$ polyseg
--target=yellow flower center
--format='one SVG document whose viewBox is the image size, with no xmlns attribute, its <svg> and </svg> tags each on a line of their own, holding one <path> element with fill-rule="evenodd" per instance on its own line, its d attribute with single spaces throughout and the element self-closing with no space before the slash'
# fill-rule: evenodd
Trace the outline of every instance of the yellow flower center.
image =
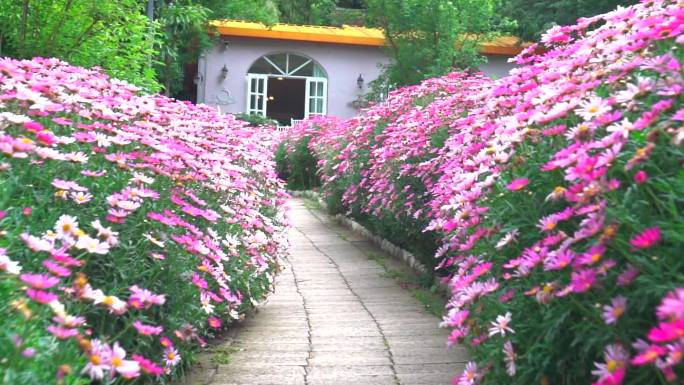
<svg viewBox="0 0 684 385">
<path fill-rule="evenodd" d="M 107 306 L 110 306 L 114 304 L 114 298 L 111 296 L 107 296 L 103 299 L 102 303 Z"/>
<path fill-rule="evenodd" d="M 97 355 L 91 355 L 90 358 L 90 362 L 95 365 L 100 365 L 102 361 L 101 357 L 100 357 Z"/>
<path fill-rule="evenodd" d="M 621 316 L 624 312 L 625 309 L 622 307 L 618 306 L 618 307 L 613 308 L 612 313 L 616 318 Z"/>
<path fill-rule="evenodd" d="M 552 230 L 556 228 L 556 223 L 552 222 L 547 223 L 545 226 L 544 226 L 546 230 Z"/>
<path fill-rule="evenodd" d="M 609 360 L 607 363 L 607 368 L 610 373 L 612 373 L 617 369 L 618 365 L 618 363 L 614 360 Z"/>
<path fill-rule="evenodd" d="M 596 253 L 591 256 L 591 261 L 594 263 L 599 262 L 601 259 L 602 255 L 598 253 Z"/>
<path fill-rule="evenodd" d="M 111 359 L 112 366 L 117 367 L 121 366 L 123 363 L 123 362 L 120 358 L 116 357 L 115 357 Z"/>
<path fill-rule="evenodd" d="M 173 352 L 169 352 L 167 355 L 168 360 L 170 361 L 174 360 L 176 356 L 175 355 Z"/>
</svg>

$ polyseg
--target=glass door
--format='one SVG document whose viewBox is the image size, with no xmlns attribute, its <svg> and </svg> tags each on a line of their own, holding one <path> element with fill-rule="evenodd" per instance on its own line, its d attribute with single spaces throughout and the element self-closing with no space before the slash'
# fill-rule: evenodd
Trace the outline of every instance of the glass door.
<svg viewBox="0 0 684 385">
<path fill-rule="evenodd" d="M 306 79 L 305 114 L 305 119 L 313 115 L 325 115 L 327 112 L 327 78 L 320 78 L 310 77 Z"/>
<path fill-rule="evenodd" d="M 267 75 L 247 74 L 247 100 L 246 102 L 248 114 L 257 114 L 262 116 L 266 116 L 268 77 Z"/>
</svg>

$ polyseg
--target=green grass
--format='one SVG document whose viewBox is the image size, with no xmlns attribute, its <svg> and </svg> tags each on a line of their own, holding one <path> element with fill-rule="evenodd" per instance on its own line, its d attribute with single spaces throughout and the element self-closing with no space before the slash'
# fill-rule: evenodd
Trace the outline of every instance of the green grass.
<svg viewBox="0 0 684 385">
<path fill-rule="evenodd" d="M 225 365 L 230 363 L 232 355 L 240 350 L 239 348 L 232 346 L 220 346 L 213 350 L 213 355 L 211 359 L 211 363 Z"/>
</svg>

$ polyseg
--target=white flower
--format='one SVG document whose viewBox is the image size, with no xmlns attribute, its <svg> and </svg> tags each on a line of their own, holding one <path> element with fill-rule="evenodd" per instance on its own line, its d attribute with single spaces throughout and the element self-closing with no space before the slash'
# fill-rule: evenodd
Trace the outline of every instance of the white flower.
<svg viewBox="0 0 684 385">
<path fill-rule="evenodd" d="M 85 153 L 78 151 L 80 152 L 73 152 L 65 154 L 65 158 L 70 161 L 77 163 L 86 164 L 89 158 Z"/>
<path fill-rule="evenodd" d="M 73 201 L 78 204 L 83 204 L 88 202 L 93 198 L 92 194 L 81 192 L 72 192 L 70 195 Z"/>
<path fill-rule="evenodd" d="M 60 239 L 69 238 L 79 230 L 77 218 L 75 217 L 64 214 L 59 217 L 55 225 L 55 230 L 57 234 Z"/>
<path fill-rule="evenodd" d="M 575 109 L 575 113 L 584 119 L 588 121 L 596 117 L 604 114 L 610 111 L 611 108 L 608 101 L 596 96 L 592 96 L 589 100 L 582 101 L 579 105 L 577 109 Z"/>
<path fill-rule="evenodd" d="M 77 249 L 84 249 L 90 253 L 99 254 L 107 254 L 109 250 L 110 246 L 107 242 L 101 242 L 98 240 L 87 235 L 83 235 L 78 238 L 76 245 Z"/>
<path fill-rule="evenodd" d="M 154 178 L 149 177 L 141 173 L 135 172 L 134 171 L 132 182 L 139 184 L 150 184 L 154 182 Z"/>
<path fill-rule="evenodd" d="M 0 249 L 0 270 L 3 270 L 10 274 L 16 275 L 20 274 L 22 268 L 19 263 L 10 259 L 5 253 L 5 249 Z"/>
<path fill-rule="evenodd" d="M 489 337 L 493 336 L 497 334 L 502 334 L 500 335 L 505 336 L 507 331 L 511 333 L 516 333 L 513 329 L 508 326 L 511 321 L 512 314 L 508 311 L 505 315 L 501 315 L 497 316 L 496 321 L 491 322 L 492 327 L 489 328 Z"/>
<path fill-rule="evenodd" d="M 515 229 L 505 234 L 503 238 L 495 245 L 496 250 L 500 250 L 515 240 L 518 234 L 518 231 L 519 230 Z"/>
</svg>

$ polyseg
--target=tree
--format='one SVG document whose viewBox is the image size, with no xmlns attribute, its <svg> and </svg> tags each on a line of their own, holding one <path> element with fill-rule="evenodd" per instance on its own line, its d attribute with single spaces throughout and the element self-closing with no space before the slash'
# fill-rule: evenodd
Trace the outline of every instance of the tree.
<svg viewBox="0 0 684 385">
<path fill-rule="evenodd" d="M 153 91 L 158 89 L 154 71 L 149 64 L 149 59 L 154 53 L 151 45 L 147 19 L 143 16 L 143 5 L 137 0 L 101 1 L 56 0 L 0 0 L 0 55 L 21 58 L 29 58 L 37 56 L 62 58 L 72 64 L 86 67 L 99 66 L 111 75 L 138 85 Z"/>
<path fill-rule="evenodd" d="M 640 0 L 509 0 L 504 2 L 500 10 L 501 14 L 517 22 L 516 34 L 527 41 L 536 41 L 549 28 L 555 25 L 573 25 L 579 17 L 588 17 L 611 11 L 618 6 L 624 6 L 636 4 Z"/>
<path fill-rule="evenodd" d="M 331 0 L 278 0 L 278 8 L 280 15 L 280 20 L 285 23 L 323 25 L 328 25 L 330 22 L 330 16 L 336 5 L 335 1 Z"/>
<path fill-rule="evenodd" d="M 500 28 L 495 11 L 498 7 L 498 0 L 368 0 L 368 15 L 370 23 L 384 29 L 392 62 L 384 71 L 382 81 L 400 86 L 417 83 L 426 78 L 444 75 L 452 70 L 474 68 L 485 60 L 478 52 L 478 47 L 483 41 L 493 38 L 496 30 Z"/>
<path fill-rule="evenodd" d="M 212 18 L 217 19 L 239 19 L 253 21 L 259 21 L 268 24 L 273 24 L 279 21 L 277 0 L 201 0 L 197 2 L 212 11 Z"/>
</svg>

